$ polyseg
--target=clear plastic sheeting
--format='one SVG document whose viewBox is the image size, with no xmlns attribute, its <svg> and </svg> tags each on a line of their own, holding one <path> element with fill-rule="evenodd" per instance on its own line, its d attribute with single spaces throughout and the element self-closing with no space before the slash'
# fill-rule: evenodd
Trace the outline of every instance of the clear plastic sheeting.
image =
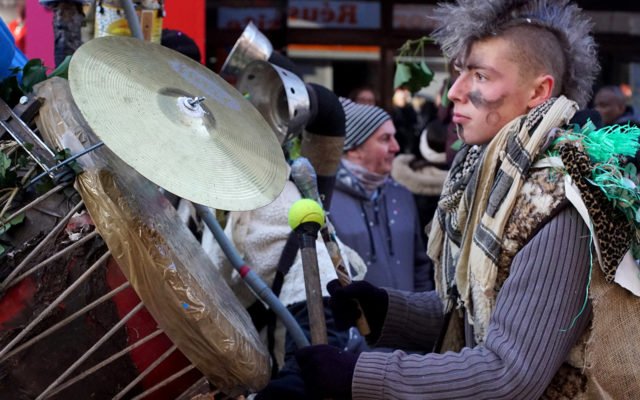
<svg viewBox="0 0 640 400">
<path fill-rule="evenodd" d="M 128 166 L 107 148 L 103 146 L 77 160 L 85 171 L 76 178 L 76 185 L 99 232 L 142 301 L 159 325 L 190 361 L 219 389 L 230 395 L 259 390 L 267 384 L 270 372 L 268 352 L 262 343 L 248 315 L 224 281 L 193 235 L 180 220 L 175 210 L 154 185 Z M 74 154 L 96 143 L 98 139 L 88 126 L 72 99 L 66 80 L 55 78 L 44 82 L 37 87 L 37 96 L 45 99 L 38 122 L 40 130 L 48 143 L 59 148 L 67 148 Z"/>
</svg>

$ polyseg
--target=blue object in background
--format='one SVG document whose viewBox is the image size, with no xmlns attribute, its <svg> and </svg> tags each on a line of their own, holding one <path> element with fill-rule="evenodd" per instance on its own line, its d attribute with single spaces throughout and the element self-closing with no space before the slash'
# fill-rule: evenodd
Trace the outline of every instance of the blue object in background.
<svg viewBox="0 0 640 400">
<path fill-rule="evenodd" d="M 2 19 L 0 19 L 0 80 L 12 75 L 12 69 L 17 67 L 21 68 L 26 64 L 27 60 L 26 56 L 15 46 L 15 42 L 10 30 L 8 28 Z M 22 71 L 18 75 L 18 80 L 20 81 L 22 77 Z"/>
</svg>

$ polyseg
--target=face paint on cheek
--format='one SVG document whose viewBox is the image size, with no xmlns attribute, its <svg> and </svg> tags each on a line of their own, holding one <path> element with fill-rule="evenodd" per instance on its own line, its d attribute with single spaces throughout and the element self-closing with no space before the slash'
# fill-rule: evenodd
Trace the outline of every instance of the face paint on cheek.
<svg viewBox="0 0 640 400">
<path fill-rule="evenodd" d="M 499 113 L 496 111 L 491 111 L 487 114 L 486 119 L 486 123 L 489 125 L 497 125 L 500 121 L 501 117 Z"/>
<path fill-rule="evenodd" d="M 495 100 L 487 100 L 478 89 L 469 93 L 468 97 L 471 103 L 478 109 L 482 109 L 489 110 L 489 112 L 486 116 L 485 120 L 488 125 L 496 125 L 500 122 L 501 118 L 500 114 L 496 110 L 500 108 L 504 103 L 506 96 L 502 96 Z"/>
<path fill-rule="evenodd" d="M 502 96 L 497 99 L 493 100 L 486 99 L 479 90 L 475 90 L 467 94 L 469 100 L 476 108 L 480 109 L 484 109 L 495 110 L 503 105 L 505 100 L 506 96 Z"/>
</svg>

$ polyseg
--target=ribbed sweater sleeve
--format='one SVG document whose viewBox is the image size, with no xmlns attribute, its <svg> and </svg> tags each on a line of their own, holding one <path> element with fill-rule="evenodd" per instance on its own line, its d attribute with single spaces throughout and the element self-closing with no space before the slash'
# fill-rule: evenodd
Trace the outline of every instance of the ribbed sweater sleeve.
<svg viewBox="0 0 640 400">
<path fill-rule="evenodd" d="M 498 295 L 484 345 L 464 349 L 458 353 L 448 352 L 444 354 L 410 355 L 398 350 L 391 353 L 362 353 L 357 362 L 352 383 L 353 399 L 535 399 L 539 398 L 587 325 L 590 315 L 590 308 L 581 312 L 590 271 L 590 241 L 588 229 L 574 209 L 569 207 L 544 226 L 513 260 L 510 274 Z M 424 329 L 431 317 L 428 312 L 415 312 L 421 304 L 412 300 L 408 295 L 401 319 L 405 317 L 404 330 Z M 394 304 L 396 293 L 391 298 L 389 311 L 395 310 Z M 389 335 L 393 332 L 385 326 L 384 333 Z M 402 338 L 412 341 L 408 334 Z M 426 319 L 420 322 L 421 315 Z"/>
<path fill-rule="evenodd" d="M 435 341 L 440 333 L 442 325 L 442 302 L 436 291 L 422 292 L 411 292 L 401 291 L 385 288 L 389 297 L 388 310 L 380 337 L 374 345 L 378 347 L 399 348 L 406 350 L 428 352 L 432 350 Z"/>
</svg>

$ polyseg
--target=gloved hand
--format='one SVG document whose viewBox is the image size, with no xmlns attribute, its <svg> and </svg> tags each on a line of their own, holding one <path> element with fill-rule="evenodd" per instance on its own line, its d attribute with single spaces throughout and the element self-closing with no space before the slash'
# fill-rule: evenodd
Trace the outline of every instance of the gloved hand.
<svg viewBox="0 0 640 400">
<path fill-rule="evenodd" d="M 304 382 L 299 374 L 292 373 L 271 380 L 268 385 L 259 392 L 254 398 L 254 400 L 297 400 L 307 398 L 305 391 L 305 387 Z"/>
<path fill-rule="evenodd" d="M 347 399 L 351 399 L 351 385 L 358 356 L 350 352 L 342 350 L 334 346 L 328 345 L 315 345 L 299 349 L 295 354 L 297 362 L 301 369 L 301 374 L 304 381 L 307 394 L 314 396 L 321 399 L 330 398 L 336 400 Z"/>
<path fill-rule="evenodd" d="M 375 344 L 380 337 L 382 327 L 386 317 L 388 308 L 388 294 L 384 289 L 380 289 L 365 281 L 356 281 L 344 287 L 342 287 L 337 279 L 330 281 L 327 285 L 327 289 L 330 295 L 329 304 L 338 329 L 347 329 L 356 324 L 356 320 L 360 317 L 361 313 L 358 307 L 358 301 L 370 328 L 371 333 L 365 337 L 369 344 Z"/>
</svg>

